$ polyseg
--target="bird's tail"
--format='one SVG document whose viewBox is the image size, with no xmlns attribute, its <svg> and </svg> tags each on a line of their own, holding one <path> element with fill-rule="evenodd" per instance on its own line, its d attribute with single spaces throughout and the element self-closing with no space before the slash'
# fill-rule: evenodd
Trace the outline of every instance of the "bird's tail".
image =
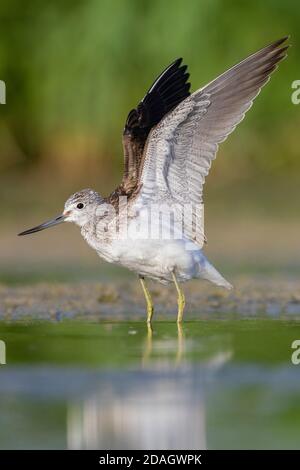
<svg viewBox="0 0 300 470">
<path fill-rule="evenodd" d="M 203 258 L 201 260 L 199 264 L 199 277 L 207 280 L 217 285 L 218 286 L 223 287 L 229 290 L 231 290 L 233 287 L 216 269 L 204 256 L 202 253 Z"/>
</svg>

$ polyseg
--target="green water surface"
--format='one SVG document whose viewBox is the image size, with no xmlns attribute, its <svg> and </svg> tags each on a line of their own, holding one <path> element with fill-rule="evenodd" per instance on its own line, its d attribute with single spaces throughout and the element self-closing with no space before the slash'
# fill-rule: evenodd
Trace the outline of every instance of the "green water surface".
<svg viewBox="0 0 300 470">
<path fill-rule="evenodd" d="M 0 448 L 94 448 L 99 449 L 128 448 L 162 449 L 190 448 L 300 448 L 300 367 L 291 362 L 293 340 L 300 339 L 300 325 L 298 318 L 284 319 L 222 317 L 217 320 L 187 322 L 179 329 L 175 323 L 157 322 L 151 330 L 142 322 L 103 323 L 57 322 L 0 324 L 0 338 L 6 344 L 6 364 L 0 366 Z"/>
</svg>

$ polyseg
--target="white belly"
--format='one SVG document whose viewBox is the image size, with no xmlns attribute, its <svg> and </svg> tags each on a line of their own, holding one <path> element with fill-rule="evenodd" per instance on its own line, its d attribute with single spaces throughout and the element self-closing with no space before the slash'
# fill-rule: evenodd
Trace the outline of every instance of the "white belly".
<svg viewBox="0 0 300 470">
<path fill-rule="evenodd" d="M 156 238 L 149 234 L 145 228 L 146 224 L 141 223 L 142 231 L 126 232 L 126 236 L 122 237 L 118 236 L 112 237 L 110 232 L 106 239 L 95 237 L 93 231 L 86 230 L 82 230 L 82 234 L 91 247 L 95 249 L 100 257 L 111 263 L 119 264 L 143 276 L 165 283 L 172 282 L 173 278 L 172 273 L 174 272 L 178 280 L 182 282 L 195 278 L 201 278 L 206 279 L 220 286 L 230 288 L 231 286 L 209 262 L 196 244 L 185 238 Z"/>
<path fill-rule="evenodd" d="M 148 240 L 133 240 L 128 239 L 124 240 L 115 240 L 97 250 L 98 254 L 107 261 L 119 264 L 141 275 L 157 280 L 167 282 L 172 281 L 172 272 L 176 272 L 177 280 L 185 281 L 198 276 L 199 272 L 199 262 L 201 257 L 205 261 L 204 256 L 198 248 L 194 245 L 192 250 L 191 243 L 180 240 L 173 240 L 165 241 L 146 239 Z"/>
</svg>

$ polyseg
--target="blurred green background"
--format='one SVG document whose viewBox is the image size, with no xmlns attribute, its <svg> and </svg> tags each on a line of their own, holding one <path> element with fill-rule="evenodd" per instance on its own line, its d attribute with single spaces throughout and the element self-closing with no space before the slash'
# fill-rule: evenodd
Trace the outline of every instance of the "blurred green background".
<svg viewBox="0 0 300 470">
<path fill-rule="evenodd" d="M 263 46 L 287 34 L 291 34 L 289 55 L 258 98 L 254 106 L 238 129 L 221 148 L 206 185 L 206 214 L 209 255 L 219 264 L 254 265 L 299 269 L 297 260 L 300 168 L 299 147 L 300 107 L 291 103 L 292 82 L 300 78 L 300 32 L 299 28 L 300 10 L 297 0 L 267 0 L 263 2 L 228 0 L 175 0 L 171 1 L 117 0 L 65 0 L 46 2 L 27 0 L 26 5 L 16 0 L 3 0 L 0 5 L 0 79 L 7 83 L 7 105 L 0 105 L 0 157 L 1 233 L 0 237 L 2 274 L 19 259 L 28 266 L 46 256 L 56 260 L 56 267 L 65 260 L 74 260 L 72 253 L 93 264 L 92 257 L 72 229 L 60 228 L 25 241 L 16 238 L 15 233 L 60 211 L 66 198 L 81 187 L 93 187 L 103 194 L 109 193 L 122 176 L 122 159 L 121 134 L 128 111 L 136 105 L 161 70 L 177 57 L 182 56 L 189 67 L 193 91 L 227 68 Z"/>
</svg>

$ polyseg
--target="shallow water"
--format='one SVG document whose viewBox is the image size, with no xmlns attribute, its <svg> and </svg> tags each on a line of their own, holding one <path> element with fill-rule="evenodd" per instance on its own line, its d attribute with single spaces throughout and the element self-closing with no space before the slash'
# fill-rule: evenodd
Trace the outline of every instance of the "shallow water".
<svg viewBox="0 0 300 470">
<path fill-rule="evenodd" d="M 252 319 L 224 318 L 217 320 L 187 322 L 178 330 L 176 323 L 156 322 L 151 332 L 143 322 L 118 322 L 84 323 L 67 321 L 52 323 L 46 322 L 23 324 L 4 323 L 0 325 L 0 339 L 6 342 L 6 365 L 0 365 L 0 448 L 97 448 L 149 449 L 242 448 L 299 448 L 300 414 L 300 366 L 291 364 L 292 342 L 300 337 L 300 324 L 294 316 L 292 320 L 259 318 Z"/>
</svg>

